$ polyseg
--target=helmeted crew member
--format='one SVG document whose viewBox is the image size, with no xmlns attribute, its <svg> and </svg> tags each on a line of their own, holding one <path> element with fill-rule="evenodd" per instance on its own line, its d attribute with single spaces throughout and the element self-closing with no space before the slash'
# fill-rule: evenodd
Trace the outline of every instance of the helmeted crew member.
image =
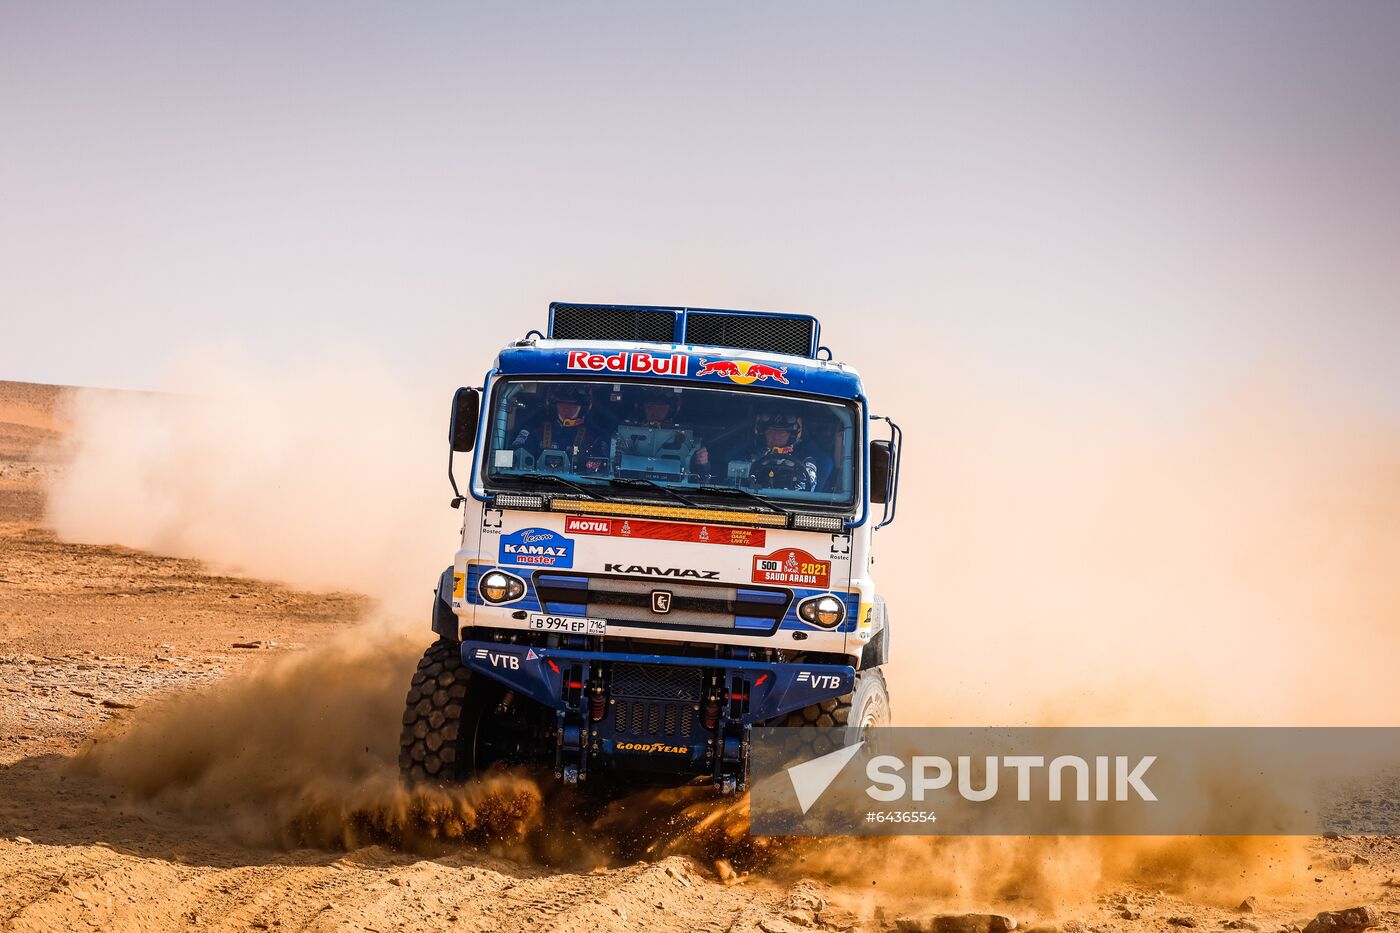
<svg viewBox="0 0 1400 933">
<path fill-rule="evenodd" d="M 756 449 L 751 453 L 750 482 L 761 488 L 813 491 L 817 488 L 818 466 L 815 458 L 800 449 L 802 437 L 802 419 L 795 414 L 778 413 L 767 417 L 760 417 L 756 425 L 756 434 L 760 435 Z"/>
<path fill-rule="evenodd" d="M 599 451 L 606 447 L 605 433 L 594 429 L 589 420 L 589 397 L 585 388 L 573 386 L 566 386 L 550 392 L 549 400 L 552 411 L 548 411 L 534 424 L 520 429 L 511 443 L 511 448 L 525 450 L 537 457 L 545 450 L 562 450 L 569 454 L 576 471 L 603 469 L 605 459 Z"/>
<path fill-rule="evenodd" d="M 660 388 L 648 388 L 643 393 L 641 406 L 642 424 L 647 427 L 656 428 L 671 428 L 684 431 L 689 428 L 673 418 L 677 400 L 675 392 Z M 698 473 L 706 473 L 710 461 L 707 447 L 702 444 L 691 459 L 691 471 Z"/>
</svg>

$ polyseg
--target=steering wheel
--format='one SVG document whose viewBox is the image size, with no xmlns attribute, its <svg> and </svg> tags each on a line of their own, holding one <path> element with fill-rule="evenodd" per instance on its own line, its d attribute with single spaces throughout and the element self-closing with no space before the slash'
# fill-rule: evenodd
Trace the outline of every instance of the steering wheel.
<svg viewBox="0 0 1400 933">
<path fill-rule="evenodd" d="M 753 462 L 750 471 L 750 481 L 760 488 L 770 488 L 790 490 L 800 490 L 806 487 L 809 477 L 804 465 L 790 455 L 770 453 Z"/>
</svg>

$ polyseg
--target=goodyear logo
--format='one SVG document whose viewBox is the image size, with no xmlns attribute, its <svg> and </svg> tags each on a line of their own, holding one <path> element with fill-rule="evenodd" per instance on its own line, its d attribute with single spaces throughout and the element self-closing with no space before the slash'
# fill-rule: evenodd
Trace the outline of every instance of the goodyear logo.
<svg viewBox="0 0 1400 933">
<path fill-rule="evenodd" d="M 696 376 L 716 375 L 726 377 L 735 383 L 743 385 L 770 380 L 786 385 L 789 381 L 786 377 L 787 367 L 777 367 L 762 363 L 740 360 L 721 360 L 710 362 L 700 358 L 700 365 L 696 372 Z"/>
<path fill-rule="evenodd" d="M 566 568 L 572 567 L 575 540 L 563 536 L 551 530 L 542 528 L 526 528 L 501 537 L 499 548 L 499 563 L 503 565 L 521 565 Z"/>
<path fill-rule="evenodd" d="M 615 746 L 618 751 L 653 753 L 688 754 L 689 750 L 686 746 L 670 745 L 658 742 L 652 743 L 620 742 Z"/>
</svg>

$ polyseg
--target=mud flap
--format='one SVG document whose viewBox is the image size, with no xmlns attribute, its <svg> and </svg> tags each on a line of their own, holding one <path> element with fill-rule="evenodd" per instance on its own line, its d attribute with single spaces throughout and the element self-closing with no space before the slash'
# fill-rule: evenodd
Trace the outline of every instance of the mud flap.
<svg viewBox="0 0 1400 933">
<path fill-rule="evenodd" d="M 441 575 L 435 594 L 432 615 L 432 629 L 439 637 L 456 640 L 459 634 L 459 625 L 457 617 L 453 611 L 451 603 L 455 580 L 453 567 L 449 566 Z"/>
</svg>

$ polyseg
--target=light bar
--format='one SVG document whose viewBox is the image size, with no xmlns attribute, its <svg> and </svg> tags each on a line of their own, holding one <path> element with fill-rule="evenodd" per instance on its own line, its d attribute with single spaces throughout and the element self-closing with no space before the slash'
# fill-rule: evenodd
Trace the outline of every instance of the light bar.
<svg viewBox="0 0 1400 933">
<path fill-rule="evenodd" d="M 794 517 L 792 524 L 794 529 L 833 532 L 839 532 L 844 529 L 845 519 L 839 516 L 799 514 Z"/>
<path fill-rule="evenodd" d="M 544 509 L 544 503 L 543 496 L 512 494 L 496 494 L 493 501 L 495 505 L 507 508 L 532 509 Z"/>
<path fill-rule="evenodd" d="M 726 523 L 775 527 L 786 526 L 786 516 L 780 514 L 706 509 L 600 501 L 596 500 L 552 499 L 550 508 L 555 511 L 584 512 L 635 517 L 650 516 L 660 518 L 697 520 L 714 523 Z"/>
</svg>

